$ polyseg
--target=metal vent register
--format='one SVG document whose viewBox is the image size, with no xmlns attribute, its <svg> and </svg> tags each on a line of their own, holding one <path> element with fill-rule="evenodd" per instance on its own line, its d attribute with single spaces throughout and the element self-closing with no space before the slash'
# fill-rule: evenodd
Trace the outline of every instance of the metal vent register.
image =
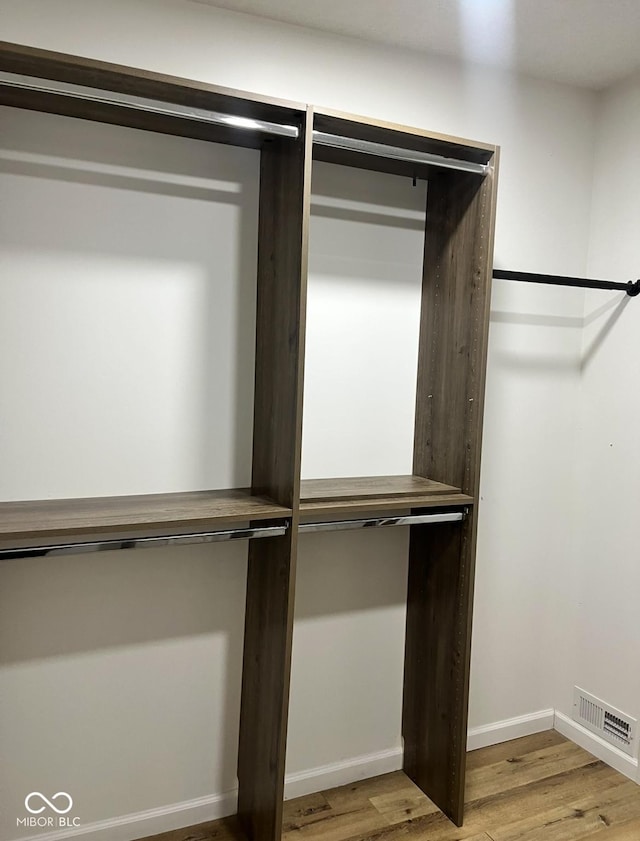
<svg viewBox="0 0 640 841">
<path fill-rule="evenodd" d="M 637 722 L 634 718 L 616 709 L 578 687 L 574 687 L 574 706 L 573 719 L 625 753 L 631 756 L 635 756 L 635 734 Z"/>
</svg>

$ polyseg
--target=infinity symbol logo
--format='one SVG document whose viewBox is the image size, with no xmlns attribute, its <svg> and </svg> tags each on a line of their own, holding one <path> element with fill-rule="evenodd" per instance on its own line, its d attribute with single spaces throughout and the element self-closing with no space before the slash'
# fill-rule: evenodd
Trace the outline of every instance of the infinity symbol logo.
<svg viewBox="0 0 640 841">
<path fill-rule="evenodd" d="M 62 815 L 68 813 L 71 809 L 73 805 L 73 801 L 70 795 L 65 792 L 59 792 L 52 796 L 51 801 L 40 792 L 30 792 L 25 799 L 25 806 L 28 811 L 33 814 L 39 814 L 43 812 L 47 806 L 58 814 Z M 30 807 L 30 800 L 35 797 L 38 798 L 45 804 L 37 808 Z M 66 808 L 59 808 L 53 803 L 60 797 L 66 799 L 67 804 Z"/>
</svg>

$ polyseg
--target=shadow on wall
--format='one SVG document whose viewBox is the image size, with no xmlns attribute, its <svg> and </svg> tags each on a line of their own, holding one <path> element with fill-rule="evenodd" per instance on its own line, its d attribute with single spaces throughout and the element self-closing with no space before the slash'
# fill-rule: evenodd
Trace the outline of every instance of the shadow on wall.
<svg viewBox="0 0 640 841">
<path fill-rule="evenodd" d="M 631 300 L 630 296 L 625 294 L 621 300 L 612 299 L 609 303 L 600 307 L 585 317 L 585 327 L 596 321 L 604 314 L 612 309 L 607 319 L 600 325 L 595 334 L 590 339 L 587 345 L 583 349 L 581 367 L 581 371 L 585 370 L 601 348 L 605 341 Z"/>
<path fill-rule="evenodd" d="M 302 463 L 302 478 L 405 474 L 411 472 L 415 409 L 426 195 L 426 183 L 420 180 L 414 188 L 411 178 L 316 162 L 312 182 L 307 308 Z"/>
<path fill-rule="evenodd" d="M 26 721 L 45 719 L 51 700 L 72 692 L 69 707 L 83 706 L 83 719 L 91 716 L 96 692 L 84 682 L 105 686 L 96 718 L 117 729 L 145 709 L 145 699 L 156 696 L 158 710 L 148 709 L 149 716 L 166 719 L 176 701 L 164 701 L 164 693 L 174 700 L 181 686 L 197 696 L 184 701 L 184 710 L 201 709 L 202 720 L 186 718 L 176 725 L 176 739 L 190 739 L 194 727 L 217 728 L 220 743 L 219 768 L 229 782 L 235 775 L 242 666 L 247 545 L 243 542 L 228 545 L 180 547 L 10 561 L 0 564 L 0 682 L 5 685 L 5 712 L 25 701 L 24 692 L 38 686 L 21 717 Z M 348 645 L 341 644 L 341 659 L 357 669 L 369 636 L 352 650 L 354 634 L 363 633 L 359 613 L 366 623 L 379 608 L 404 607 L 406 587 L 407 529 L 387 529 L 382 532 L 306 536 L 301 540 L 296 622 L 319 617 L 328 621 L 339 614 L 350 623 L 351 633 Z M 323 658 L 336 659 L 324 638 L 316 639 L 313 673 L 324 674 Z M 48 685 L 52 675 L 84 676 L 79 686 Z M 305 645 L 294 660 L 294 675 L 303 675 L 309 666 Z M 401 638 L 387 642 L 399 664 L 402 660 Z M 119 697 L 133 695 L 135 710 L 120 711 Z M 54 767 L 66 769 L 63 750 Z M 140 663 L 136 674 L 131 673 L 131 662 Z M 182 666 L 175 663 L 180 651 L 185 660 Z M 53 714 L 65 733 L 63 721 Z"/>
<path fill-rule="evenodd" d="M 0 665 L 193 636 L 222 633 L 230 639 L 231 661 L 241 663 L 247 546 L 245 542 L 213 546 L 174 547 L 4 561 L 0 566 Z M 301 537 L 296 619 L 361 611 L 404 603 L 406 591 L 408 529 L 394 528 L 375 531 L 305 536 Z"/>
<path fill-rule="evenodd" d="M 502 309 L 506 296 L 504 286 L 525 286 L 505 281 L 494 281 L 494 298 L 490 318 L 491 325 L 523 327 L 538 328 L 538 333 L 529 333 L 529 341 L 522 342 L 522 336 L 526 339 L 527 333 L 519 333 L 517 347 L 505 348 L 505 342 L 494 348 L 489 361 L 498 362 L 505 369 L 545 373 L 552 375 L 579 374 L 585 369 L 604 342 L 630 301 L 629 295 L 615 295 L 587 314 L 580 315 L 510 310 Z M 539 291 L 539 305 L 552 306 L 557 291 L 542 287 Z M 591 331 L 588 343 L 583 342 L 584 331 L 608 314 L 607 319 Z M 575 337 L 567 342 L 557 339 L 567 330 L 580 332 L 564 334 Z M 532 299 L 529 293 L 525 300 L 530 304 Z M 545 352 L 539 351 L 541 344 Z M 496 288 L 500 291 L 495 295 Z"/>
<path fill-rule="evenodd" d="M 255 263 L 257 247 L 258 153 L 109 126 L 1 108 L 0 172 L 7 201 L 0 213 L 0 247 L 6 260 L 0 294 L 6 322 L 21 324 L 20 332 L 3 330 L 22 371 L 15 383 L 2 376 L 10 395 L 5 439 L 13 445 L 4 458 L 6 493 L 16 492 L 15 498 L 154 492 L 248 485 L 250 476 L 253 396 L 255 301 Z M 19 488 L 9 484 L 12 470 L 22 483 Z M 46 423 L 41 412 L 42 402 L 50 404 Z M 239 360 L 233 365 L 220 365 L 220 358 Z M 48 347 L 47 360 L 42 364 L 42 347 Z M 29 395 L 20 383 L 30 382 Z M 26 462 L 39 461 L 36 471 Z M 177 341 L 180 353 L 171 357 Z"/>
<path fill-rule="evenodd" d="M 246 566 L 246 545 L 235 544 L 213 548 L 202 546 L 141 550 L 124 550 L 93 554 L 5 561 L 0 566 L 0 664 L 6 664 L 144 644 L 190 636 L 222 633 L 229 637 L 235 656 L 241 657 Z"/>
<path fill-rule="evenodd" d="M 148 722 L 172 720 L 175 707 L 183 712 L 178 737 L 187 744 L 195 738 L 192 731 L 199 726 L 208 733 L 218 719 L 225 722 L 211 748 L 226 779 L 233 780 L 237 743 L 243 637 L 246 547 L 237 543 L 214 548 L 203 546 L 116 552 L 10 561 L 0 564 L 0 675 L 6 724 L 28 729 L 1 736 L 8 762 L 30 731 L 42 737 L 42 721 L 55 722 L 49 741 L 55 744 L 56 758 L 47 763 L 47 749 L 37 741 L 28 743 L 27 760 L 18 761 L 8 788 L 23 791 L 41 765 L 64 780 L 74 769 L 74 762 L 65 741 L 77 737 L 88 720 L 114 734 L 102 740 L 94 733 L 88 734 L 86 751 L 91 754 L 90 778 L 98 780 L 101 763 L 109 763 L 110 737 L 118 753 L 145 756 L 119 741 L 119 735 L 142 715 Z M 210 706 L 210 715 L 201 721 L 193 713 L 206 703 Z M 180 692 L 189 691 L 190 697 L 179 703 Z M 150 753 L 164 755 L 159 743 Z M 219 773 L 207 763 L 207 775 Z M 70 725 L 68 717 L 79 720 Z"/>
</svg>

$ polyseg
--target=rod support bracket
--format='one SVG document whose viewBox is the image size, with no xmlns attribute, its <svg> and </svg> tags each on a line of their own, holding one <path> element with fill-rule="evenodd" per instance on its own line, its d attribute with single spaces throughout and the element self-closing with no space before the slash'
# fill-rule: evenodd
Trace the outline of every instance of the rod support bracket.
<svg viewBox="0 0 640 841">
<path fill-rule="evenodd" d="M 626 292 L 628 296 L 633 297 L 637 297 L 640 293 L 640 279 L 636 279 L 638 280 L 628 282 L 627 288 Z"/>
</svg>

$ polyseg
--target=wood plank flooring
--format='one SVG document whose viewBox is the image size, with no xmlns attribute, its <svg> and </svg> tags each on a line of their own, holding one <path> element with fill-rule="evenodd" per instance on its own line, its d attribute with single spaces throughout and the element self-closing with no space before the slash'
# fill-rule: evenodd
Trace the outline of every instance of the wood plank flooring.
<svg viewBox="0 0 640 841">
<path fill-rule="evenodd" d="M 640 841 L 640 787 L 554 731 L 543 733 L 468 753 L 465 817 L 464 827 L 458 828 L 448 821 L 401 771 L 285 802 L 283 841 L 583 841 Z M 147 838 L 142 841 L 245 841 L 234 817 Z"/>
</svg>

